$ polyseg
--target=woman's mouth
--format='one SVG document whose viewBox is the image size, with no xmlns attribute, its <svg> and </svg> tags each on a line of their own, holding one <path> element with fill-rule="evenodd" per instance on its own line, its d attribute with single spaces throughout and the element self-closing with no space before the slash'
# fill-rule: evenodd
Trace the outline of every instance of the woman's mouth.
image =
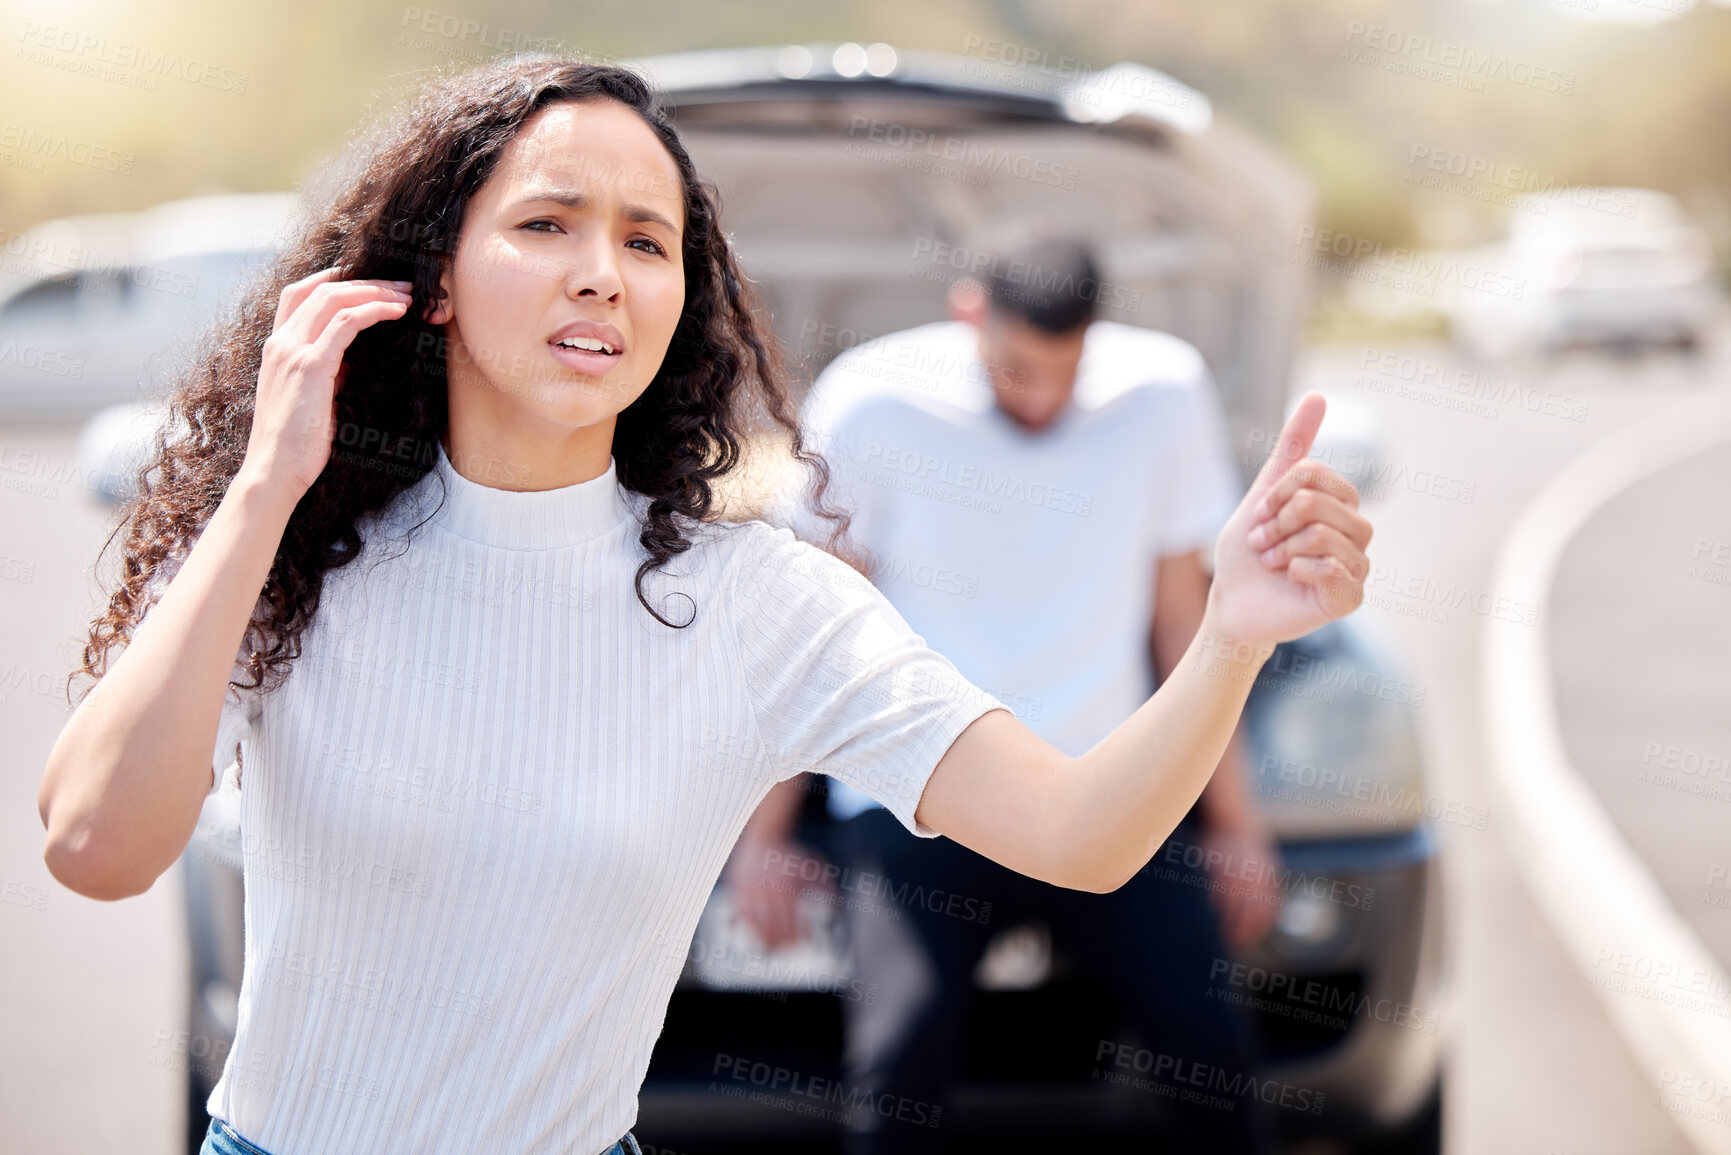
<svg viewBox="0 0 1731 1155">
<path fill-rule="evenodd" d="M 555 359 L 568 368 L 587 375 L 605 376 L 619 360 L 621 352 L 609 343 L 594 338 L 566 337 L 549 343 Z"/>
</svg>

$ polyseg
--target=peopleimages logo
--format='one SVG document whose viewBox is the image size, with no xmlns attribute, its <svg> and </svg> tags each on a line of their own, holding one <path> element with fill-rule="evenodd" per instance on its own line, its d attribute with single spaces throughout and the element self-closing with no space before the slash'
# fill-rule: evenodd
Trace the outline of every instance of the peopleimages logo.
<svg viewBox="0 0 1731 1155">
<path fill-rule="evenodd" d="M 1500 412 L 1491 405 L 1518 408 L 1529 413 L 1585 423 L 1591 406 L 1588 400 L 1525 386 L 1510 378 L 1494 377 L 1475 369 L 1465 368 L 1450 371 L 1440 362 L 1396 351 L 1364 347 L 1357 367 L 1368 372 L 1360 375 L 1361 382 L 1380 380 L 1413 387 L 1415 394 L 1421 396 L 1432 393 L 1447 400 L 1469 403 L 1487 402 L 1490 406 L 1480 406 L 1493 418 Z"/>
<path fill-rule="evenodd" d="M 743 1056 L 718 1053 L 712 1066 L 710 1091 L 747 1099 L 761 1105 L 791 1110 L 843 1123 L 850 1112 L 866 1113 L 934 1129 L 942 1123 L 942 1106 L 817 1075 Z"/>
<path fill-rule="evenodd" d="M 1083 517 L 1089 516 L 1092 505 L 1092 492 L 1078 491 L 1050 481 L 997 470 L 977 462 L 961 460 L 870 439 L 861 444 L 858 458 L 869 482 L 891 487 L 908 481 L 926 487 L 941 486 L 1001 502 L 1013 502 Z"/>
<path fill-rule="evenodd" d="M 851 1001 L 874 1005 L 878 994 L 878 985 L 859 978 L 833 972 L 826 968 L 814 969 L 802 962 L 789 960 L 774 953 L 742 950 L 736 941 L 708 942 L 694 937 L 685 955 L 690 961 L 713 971 L 719 970 L 745 983 L 760 984 L 760 994 L 784 1002 L 788 988 L 825 991 Z"/>
<path fill-rule="evenodd" d="M 1135 311 L 1140 305 L 1141 293 L 1117 283 L 1095 278 L 1076 279 L 1071 273 L 1019 260 L 1006 261 L 991 253 L 978 249 L 922 237 L 915 240 L 913 255 L 916 266 L 924 260 L 937 270 L 948 269 L 966 276 L 983 279 L 998 278 L 1016 290 L 1032 294 L 1065 294 L 1092 301 L 1107 308 Z"/>
<path fill-rule="evenodd" d="M 33 161 L 55 160 L 96 170 L 128 175 L 132 173 L 135 161 L 134 154 L 51 132 L 40 131 L 14 122 L 7 122 L 0 126 L 0 149 L 12 150 L 29 157 Z M 31 170 L 40 172 L 43 168 L 38 167 Z"/>
<path fill-rule="evenodd" d="M 844 150 L 845 155 L 859 155 L 871 159 L 889 159 L 892 153 L 957 167 L 952 170 L 941 168 L 931 170 L 941 175 L 956 176 L 981 185 L 988 171 L 1070 190 L 1076 187 L 1080 172 L 1075 166 L 1059 164 L 1007 147 L 985 143 L 969 137 L 940 134 L 916 127 L 855 114 L 847 131 L 851 140 Z M 875 145 L 878 151 L 865 151 Z"/>
<path fill-rule="evenodd" d="M 1468 190 L 1458 182 L 1441 181 L 1444 176 L 1485 186 L 1486 190 L 1507 194 L 1508 198 L 1526 198 L 1518 207 L 1526 211 L 1543 210 L 1543 202 L 1556 201 L 1633 220 L 1638 214 L 1640 200 L 1633 194 L 1612 189 L 1576 186 L 1559 177 L 1540 173 L 1533 169 L 1436 145 L 1416 143 L 1410 148 L 1406 182 L 1458 193 Z"/>
<path fill-rule="evenodd" d="M 1388 246 L 1372 239 L 1307 225 L 1300 229 L 1292 262 L 1335 274 L 1364 279 L 1356 270 L 1366 268 L 1382 270 L 1411 280 L 1390 281 L 1391 286 L 1431 295 L 1436 285 L 1447 284 L 1509 300 L 1523 300 L 1527 284 L 1526 279 L 1465 260 L 1452 253 L 1409 249 L 1402 246 Z"/>
<path fill-rule="evenodd" d="M 855 870 L 816 857 L 770 849 L 765 855 L 762 867 L 766 873 L 775 872 L 787 877 L 833 888 L 840 892 L 926 911 L 984 925 L 990 921 L 993 906 L 992 902 L 907 880 L 897 881 L 884 874 Z"/>
<path fill-rule="evenodd" d="M 431 40 L 408 40 L 408 34 L 419 33 L 423 38 L 437 37 L 455 44 L 472 44 L 477 48 L 499 53 L 528 52 L 560 52 L 568 50 L 561 40 L 500 26 L 496 28 L 487 23 L 455 14 L 409 6 L 404 9 L 400 24 L 407 34 L 400 34 L 397 42 L 420 48 L 431 47 Z"/>
<path fill-rule="evenodd" d="M 1210 985 L 1204 996 L 1281 1014 L 1296 1008 L 1314 1013 L 1312 1020 L 1340 1029 L 1349 1025 L 1348 1020 L 1357 1017 L 1435 1035 L 1441 1022 L 1440 1013 L 1385 997 L 1374 999 L 1368 994 L 1336 986 L 1322 980 L 1277 971 L 1224 958 L 1214 958 L 1210 968 Z"/>
<path fill-rule="evenodd" d="M 152 92 L 158 89 L 157 79 L 179 80 L 192 85 L 245 95 L 250 79 L 249 73 L 198 60 L 175 51 L 122 40 L 77 29 L 26 21 L 18 37 L 23 45 L 14 58 L 96 78 L 126 83 Z"/>
<path fill-rule="evenodd" d="M 1353 813 L 1392 825 L 1399 818 L 1425 817 L 1482 830 L 1488 826 L 1489 809 L 1426 794 L 1415 788 L 1397 787 L 1383 780 L 1270 754 L 1258 759 L 1259 793 L 1309 805 L 1305 794 L 1278 786 L 1286 783 L 1312 795 L 1332 796 L 1335 800 L 1366 804 L 1337 812 Z"/>
<path fill-rule="evenodd" d="M 1224 882 L 1229 879 L 1252 884 L 1269 884 L 1285 894 L 1301 894 L 1351 908 L 1369 910 L 1374 903 L 1375 888 L 1337 878 L 1296 870 L 1282 862 L 1239 856 L 1217 846 L 1186 842 L 1174 837 L 1169 838 L 1162 851 L 1137 873 L 1153 872 L 1161 877 L 1176 880 L 1182 877 L 1179 866 L 1195 871 L 1205 871 L 1208 877 Z M 1172 865 L 1164 868 L 1158 865 L 1161 860 Z"/>
<path fill-rule="evenodd" d="M 1488 79 L 1562 95 L 1572 95 L 1577 79 L 1574 73 L 1560 71 L 1491 50 L 1358 21 L 1349 21 L 1341 58 L 1480 92 Z"/>
<path fill-rule="evenodd" d="M 1321 1115 L 1327 1093 L 1190 1059 L 1102 1039 L 1096 1049 L 1094 1079 L 1225 1110 L 1234 1110 L 1245 1097 L 1253 1097 L 1267 1104 L 1307 1114 Z M 1109 1070 L 1109 1066 L 1150 1075 L 1147 1080 Z M 1191 1088 L 1219 1095 L 1197 1095 Z"/>
</svg>

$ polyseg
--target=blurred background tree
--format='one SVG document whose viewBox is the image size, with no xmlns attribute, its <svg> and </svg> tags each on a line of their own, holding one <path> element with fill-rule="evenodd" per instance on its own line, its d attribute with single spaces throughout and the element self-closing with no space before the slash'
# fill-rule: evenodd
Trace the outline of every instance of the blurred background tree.
<svg viewBox="0 0 1731 1155">
<path fill-rule="evenodd" d="M 167 5 L 3 3 L 0 13 L 0 230 L 7 234 L 60 214 L 137 208 L 196 193 L 284 189 L 301 185 L 373 111 L 399 101 L 432 70 L 482 61 L 515 44 L 553 42 L 583 54 L 612 59 L 686 49 L 825 40 L 887 41 L 897 46 L 961 53 L 972 37 L 992 37 L 1095 67 L 1130 59 L 1163 70 L 1208 94 L 1219 111 L 1252 125 L 1317 181 L 1322 226 L 1388 244 L 1460 244 L 1483 239 L 1498 217 L 1489 201 L 1421 189 L 1408 182 L 1415 146 L 1443 149 L 1530 171 L 1541 183 L 1634 184 L 1679 194 L 1713 232 L 1723 255 L 1731 244 L 1731 8 L 1683 0 L 1242 0 L 1208 5 L 1162 0 L 757 0 L 586 0 L 580 5 L 508 0 L 432 0 L 432 4 L 359 4 L 334 0 L 259 6 L 183 0 Z M 163 76 L 154 91 L 84 76 L 71 68 L 142 49 L 246 75 L 244 93 Z M 1425 79 L 1389 67 L 1454 50 L 1489 55 L 1570 78 L 1567 94 L 1489 77 L 1476 86 Z M 27 144 L 58 137 L 125 157 L 125 172 L 33 154 Z M 1369 27 L 1428 40 L 1424 52 L 1403 54 L 1365 47 Z M 417 25 L 433 12 L 486 27 L 462 38 L 420 33 Z M 30 51 L 48 30 L 96 44 L 77 53 Z"/>
</svg>

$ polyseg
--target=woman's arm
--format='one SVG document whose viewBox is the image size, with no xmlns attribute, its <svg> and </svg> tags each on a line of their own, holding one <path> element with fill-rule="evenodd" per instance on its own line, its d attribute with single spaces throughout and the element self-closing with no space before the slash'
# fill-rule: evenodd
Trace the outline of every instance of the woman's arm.
<svg viewBox="0 0 1731 1155">
<path fill-rule="evenodd" d="M 1278 642 L 1299 637 L 1356 608 L 1362 599 L 1371 526 L 1357 510 L 1357 492 L 1338 475 L 1307 458 L 1326 406 L 1320 393 L 1303 397 L 1270 458 L 1216 541 L 1216 571 L 1199 629 L 1159 690 L 1107 737 L 1079 757 L 1065 756 L 1002 709 L 981 715 L 953 742 L 925 785 L 917 813 L 920 822 L 1017 871 L 1062 886 L 1098 892 L 1114 891 L 1146 864 L 1200 794 L 1223 756 L 1255 677 Z"/>
<path fill-rule="evenodd" d="M 37 798 L 47 834 L 45 860 L 52 875 L 70 889 L 95 899 L 115 900 L 143 893 L 185 848 L 212 780 L 212 749 L 237 652 L 294 505 L 291 498 L 257 479 L 237 477 L 147 620 L 71 716 L 51 750 Z"/>
<path fill-rule="evenodd" d="M 122 652 L 71 715 L 50 752 L 37 797 L 46 836 L 44 857 L 50 873 L 68 888 L 92 898 L 111 901 L 143 893 L 184 851 L 212 782 L 212 750 L 236 656 L 293 510 L 329 459 L 342 354 L 361 327 L 403 315 L 409 295 L 378 281 L 334 282 L 330 269 L 286 288 L 261 363 L 252 432 L 242 466 L 179 569 Z"/>
<path fill-rule="evenodd" d="M 1280 893 L 1271 881 L 1280 853 L 1251 790 L 1241 725 L 1229 738 L 1223 758 L 1200 796 L 1206 869 L 1220 886 L 1210 891 L 1227 942 L 1246 949 L 1262 939 L 1272 925 L 1280 907 Z M 1159 680 L 1163 682 L 1182 660 L 1186 649 L 1202 626 L 1211 579 L 1204 569 L 1200 550 L 1164 556 L 1158 562 L 1149 646 Z M 1245 871 L 1249 863 L 1259 864 L 1268 870 Z M 1216 872 L 1231 871 L 1223 878 Z"/>
</svg>

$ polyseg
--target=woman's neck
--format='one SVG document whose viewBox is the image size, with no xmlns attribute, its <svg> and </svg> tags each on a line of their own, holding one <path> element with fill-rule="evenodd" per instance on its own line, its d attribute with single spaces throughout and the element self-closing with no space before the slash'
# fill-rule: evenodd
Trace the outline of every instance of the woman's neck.
<svg viewBox="0 0 1731 1155">
<path fill-rule="evenodd" d="M 538 431 L 501 423 L 459 422 L 455 414 L 440 442 L 453 468 L 468 480 L 491 488 L 523 492 L 559 489 L 599 478 L 610 467 L 616 418 L 610 417 L 596 425 Z"/>
</svg>

